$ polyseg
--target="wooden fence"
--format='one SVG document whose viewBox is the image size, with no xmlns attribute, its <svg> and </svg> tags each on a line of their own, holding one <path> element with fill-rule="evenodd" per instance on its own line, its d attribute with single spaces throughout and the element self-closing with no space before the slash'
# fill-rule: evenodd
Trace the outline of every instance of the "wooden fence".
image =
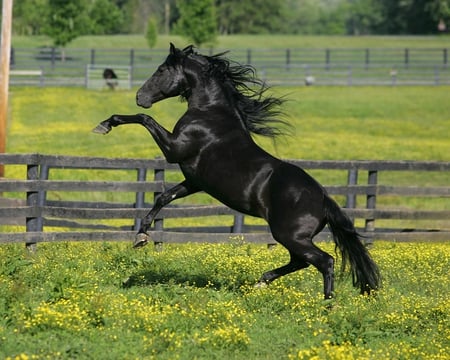
<svg viewBox="0 0 450 360">
<path fill-rule="evenodd" d="M 3 195 L 0 205 L 0 243 L 25 243 L 33 249 L 38 242 L 61 241 L 131 241 L 140 224 L 140 218 L 146 214 L 154 199 L 172 184 L 165 180 L 180 172 L 177 165 L 169 164 L 163 159 L 137 159 L 82 157 L 30 154 L 0 154 L 0 164 L 4 165 L 8 177 L 10 167 L 15 174 L 21 168 L 25 169 L 23 179 L 4 178 L 0 180 L 0 191 Z M 372 161 L 324 161 L 290 160 L 295 164 L 309 171 L 338 171 L 344 173 L 344 184 L 325 186 L 331 195 L 340 197 L 345 206 L 345 211 L 354 219 L 358 229 L 368 240 L 381 239 L 402 241 L 415 240 L 450 240 L 449 207 L 450 188 L 447 181 L 450 168 L 450 162 Z M 171 205 L 162 210 L 150 235 L 154 243 L 177 242 L 225 242 L 234 237 L 247 241 L 270 244 L 275 243 L 268 232 L 267 225 L 247 225 L 244 216 L 222 205 Z M 379 175 L 399 172 L 437 174 L 443 178 L 444 186 L 384 185 L 378 181 Z M 165 220 L 198 217 L 207 217 L 227 215 L 231 222 L 225 226 L 165 226 Z M 383 198 L 394 199 L 393 203 L 397 205 L 402 197 L 437 199 L 441 207 L 429 209 L 379 205 Z M 130 172 L 135 180 L 90 180 L 95 170 L 107 171 L 117 170 Z M 96 201 L 91 195 L 98 192 L 112 196 L 121 193 L 131 194 L 132 201 Z M 377 224 L 385 220 L 399 221 L 399 226 L 387 228 Z M 368 173 L 366 184 L 357 184 L 362 173 Z M 330 233 L 325 229 L 317 239 L 330 239 Z M 80 200 L 79 195 L 71 199 L 66 194 L 82 194 L 89 200 Z M 121 226 L 116 223 L 120 218 L 127 223 Z M 362 196 L 364 206 L 356 206 Z M 151 201 L 146 202 L 145 196 L 153 195 Z M 105 219 L 115 219 L 109 223 L 100 223 Z M 74 173 L 75 169 L 82 170 L 81 176 Z M 65 173 L 72 170 L 70 181 Z M 418 225 L 427 220 L 428 226 Z M 405 221 L 409 222 L 407 228 L 402 225 Z M 405 175 L 402 180 L 411 176 Z"/>
</svg>

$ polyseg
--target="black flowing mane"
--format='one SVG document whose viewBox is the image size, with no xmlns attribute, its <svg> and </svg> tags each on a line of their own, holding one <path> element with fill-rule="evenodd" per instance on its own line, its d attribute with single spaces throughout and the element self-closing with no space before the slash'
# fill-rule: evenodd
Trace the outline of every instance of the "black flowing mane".
<svg viewBox="0 0 450 360">
<path fill-rule="evenodd" d="M 205 62 L 200 59 L 205 59 L 209 65 L 204 74 L 205 75 L 218 79 L 221 83 L 225 84 L 233 100 L 247 130 L 255 134 L 274 138 L 278 136 L 287 134 L 286 129 L 290 128 L 290 124 L 285 121 L 277 118 L 284 113 L 277 109 L 284 101 L 284 99 L 266 94 L 270 88 L 265 82 L 257 78 L 255 69 L 250 65 L 244 65 L 228 59 L 223 56 L 229 52 L 220 53 L 210 56 L 203 55 L 195 52 L 192 44 L 181 51 L 186 55 L 193 59 L 200 57 L 199 61 L 203 64 Z"/>
</svg>

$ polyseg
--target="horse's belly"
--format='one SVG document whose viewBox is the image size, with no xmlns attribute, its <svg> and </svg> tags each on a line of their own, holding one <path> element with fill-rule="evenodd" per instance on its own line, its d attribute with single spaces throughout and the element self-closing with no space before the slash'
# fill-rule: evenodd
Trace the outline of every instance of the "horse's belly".
<svg viewBox="0 0 450 360">
<path fill-rule="evenodd" d="M 192 168 L 182 165 L 180 166 L 187 180 L 195 185 L 200 189 L 234 210 L 253 216 L 266 218 L 267 214 L 267 207 L 266 190 L 267 182 L 273 170 L 272 164 L 268 163 L 258 165 L 254 162 L 250 163 L 235 162 L 232 166 L 226 166 L 222 163 L 212 163 L 208 166 Z"/>
</svg>

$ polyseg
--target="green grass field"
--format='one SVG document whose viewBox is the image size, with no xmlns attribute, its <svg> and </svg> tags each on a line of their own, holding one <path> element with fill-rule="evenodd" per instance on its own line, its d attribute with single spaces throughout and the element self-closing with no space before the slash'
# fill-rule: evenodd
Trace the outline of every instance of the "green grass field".
<svg viewBox="0 0 450 360">
<path fill-rule="evenodd" d="M 271 140 L 259 139 L 260 143 L 268 150 L 284 158 L 323 159 L 340 159 L 345 160 L 366 159 L 417 160 L 450 161 L 450 145 L 448 134 L 450 123 L 449 93 L 447 87 L 301 87 L 295 88 L 277 87 L 274 91 L 288 100 L 283 107 L 285 118 L 294 128 L 294 135 L 279 139 L 274 145 Z M 10 120 L 7 144 L 7 151 L 11 153 L 27 153 L 34 152 L 52 154 L 129 157 L 153 157 L 161 154 L 147 132 L 140 127 L 134 125 L 113 130 L 108 136 L 98 136 L 90 130 L 113 113 L 135 113 L 144 111 L 135 105 L 135 90 L 114 92 L 89 90 L 74 88 L 11 88 Z M 170 129 L 187 106 L 176 99 L 169 99 L 154 106 L 148 113 Z"/>
<path fill-rule="evenodd" d="M 0 339 L 0 358 L 5 359 L 206 359 L 328 359 L 333 360 L 364 359 L 445 360 L 450 352 L 450 303 L 449 298 L 450 244 L 390 243 L 377 242 L 370 252 L 381 268 L 384 279 L 383 288 L 372 297 L 361 297 L 352 286 L 348 277 L 338 279 L 336 300 L 325 302 L 322 298 L 322 281 L 318 271 L 310 268 L 279 279 L 268 288 L 254 290 L 252 286 L 261 273 L 287 261 L 287 253 L 280 247 L 268 251 L 264 246 L 249 245 L 237 239 L 229 244 L 169 245 L 161 252 L 156 252 L 149 246 L 138 251 L 132 249 L 126 244 L 97 243 L 57 243 L 41 244 L 36 255 L 27 257 L 21 245 L 4 245 L 0 246 Z M 333 252 L 332 244 L 321 244 L 326 251 Z"/>
<path fill-rule="evenodd" d="M 167 245 L 161 253 L 149 246 L 138 251 L 132 250 L 130 244 L 96 243 L 39 243 L 37 255 L 26 254 L 23 244 L 0 245 L 0 359 L 328 359 L 336 360 L 359 359 L 447 359 L 450 352 L 450 306 L 449 297 L 450 248 L 448 243 L 425 244 L 420 242 L 408 244 L 376 242 L 370 250 L 384 277 L 383 287 L 373 298 L 361 297 L 351 286 L 351 278 L 337 278 L 337 298 L 329 303 L 322 300 L 322 278 L 313 267 L 285 277 L 264 290 L 251 287 L 263 272 L 287 262 L 287 253 L 280 246 L 269 252 L 265 246 L 250 245 L 240 238 L 231 238 L 229 244 L 205 244 Z M 263 147 L 283 158 L 324 159 L 394 159 L 450 161 L 450 114 L 448 89 L 444 87 L 367 87 L 287 88 L 279 87 L 274 92 L 289 99 L 284 108 L 287 118 L 295 128 L 295 134 L 274 142 L 258 139 Z M 149 135 L 139 126 L 120 127 L 104 137 L 90 132 L 93 126 L 113 113 L 134 113 L 143 111 L 134 105 L 135 91 L 95 91 L 73 88 L 12 88 L 7 152 L 150 158 L 161 154 Z M 171 99 L 156 105 L 148 112 L 170 129 L 186 106 Z M 413 176 L 402 173 L 385 180 L 401 183 L 433 184 L 437 186 L 448 186 L 448 176 L 441 174 Z M 8 167 L 6 176 L 24 179 L 25 173 L 14 167 Z M 332 184 L 336 177 L 317 172 L 318 180 Z M 332 244 L 319 245 L 330 253 L 334 252 Z M 442 198 L 439 207 L 450 205 Z M 418 205 L 407 200 L 406 206 Z"/>
</svg>

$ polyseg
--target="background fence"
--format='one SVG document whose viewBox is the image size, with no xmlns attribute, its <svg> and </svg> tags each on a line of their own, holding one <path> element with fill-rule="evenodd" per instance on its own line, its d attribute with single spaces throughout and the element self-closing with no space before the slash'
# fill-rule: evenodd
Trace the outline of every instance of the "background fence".
<svg viewBox="0 0 450 360">
<path fill-rule="evenodd" d="M 430 49 L 426 48 L 388 48 L 358 49 L 343 48 L 339 49 L 236 49 L 230 51 L 229 57 L 241 63 L 254 65 L 259 76 L 271 84 L 294 85 L 314 84 L 319 85 L 450 85 L 449 48 Z M 11 54 L 11 85 L 66 86 L 89 86 L 90 69 L 99 68 L 128 69 L 127 80 L 123 86 L 138 86 L 151 75 L 167 55 L 167 49 L 96 49 L 14 48 Z M 202 53 L 210 54 L 223 52 L 225 49 L 202 49 Z"/>
<path fill-rule="evenodd" d="M 22 167 L 27 176 L 22 179 L 11 179 L 5 178 L 0 181 L 0 190 L 3 194 L 0 210 L 0 242 L 23 242 L 32 247 L 43 241 L 115 241 L 132 240 L 140 224 L 140 218 L 146 215 L 156 196 L 172 185 L 167 179 L 180 172 L 177 165 L 168 164 L 165 160 L 121 159 L 63 156 L 31 154 L 0 154 L 0 163 L 8 167 Z M 450 186 L 389 185 L 378 182 L 381 174 L 401 172 L 406 174 L 403 178 L 415 178 L 409 174 L 425 173 L 429 175 L 436 172 L 448 179 L 450 162 L 372 161 L 320 161 L 292 160 L 291 162 L 310 171 L 338 171 L 344 173 L 344 184 L 325 186 L 331 195 L 341 197 L 345 212 L 354 219 L 358 229 L 370 242 L 375 239 L 406 240 L 450 240 L 450 232 L 448 200 L 450 193 Z M 246 241 L 271 244 L 275 243 L 268 232 L 267 226 L 262 224 L 248 224 L 244 216 L 222 205 L 214 203 L 210 205 L 189 204 L 169 205 L 161 211 L 150 234 L 151 239 L 156 243 L 173 242 L 224 242 L 235 236 L 244 237 Z M 431 209 L 412 207 L 407 208 L 398 206 L 402 197 L 425 198 L 443 204 Z M 106 180 L 92 179 L 94 170 L 117 171 L 127 171 L 126 180 L 113 180 L 106 174 Z M 194 225 L 183 225 L 180 220 L 184 218 L 204 218 L 213 217 L 214 226 L 209 226 L 197 220 Z M 117 193 L 130 193 L 128 200 L 111 201 Z M 94 194 L 99 192 L 107 194 L 106 200 L 96 200 Z M 218 218 L 226 215 L 227 225 L 217 226 Z M 330 233 L 325 229 L 317 239 L 330 239 Z M 385 220 L 394 221 L 389 229 L 378 224 Z M 382 198 L 389 198 L 395 206 L 383 205 Z M 358 179 L 367 172 L 367 182 L 359 184 Z M 169 227 L 165 223 L 171 219 L 178 220 Z M 81 195 L 70 198 L 74 194 L 85 194 L 85 201 Z"/>
</svg>

